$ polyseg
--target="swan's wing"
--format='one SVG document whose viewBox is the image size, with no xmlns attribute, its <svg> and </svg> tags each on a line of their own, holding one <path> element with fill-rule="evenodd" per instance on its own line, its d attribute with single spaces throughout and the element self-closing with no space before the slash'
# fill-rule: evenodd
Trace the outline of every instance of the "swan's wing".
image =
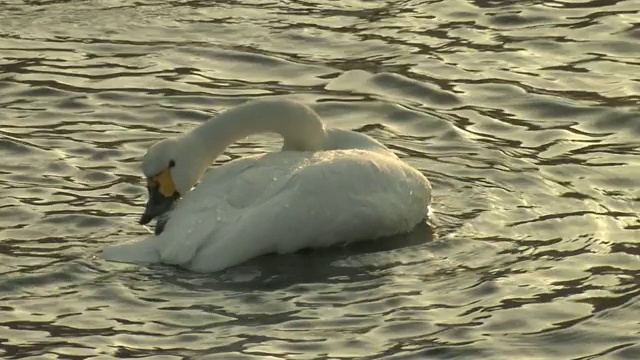
<svg viewBox="0 0 640 360">
<path fill-rule="evenodd" d="M 221 234 L 237 228 L 239 221 L 256 210 L 258 206 L 281 193 L 293 170 L 305 162 L 310 153 L 291 152 L 289 153 L 277 153 L 239 159 L 213 169 L 204 177 L 198 186 L 183 198 L 173 212 L 162 233 L 157 237 L 162 261 L 168 263 L 188 266 L 190 262 L 202 248 L 221 241 Z"/>
<path fill-rule="evenodd" d="M 265 187 L 260 200 L 242 211 L 232 224 L 219 228 L 213 241 L 203 241 L 188 267 L 196 271 L 216 271 L 268 252 L 291 252 L 307 247 L 324 247 L 340 242 L 372 239 L 396 234 L 410 230 L 426 216 L 431 198 L 431 188 L 426 178 L 416 170 L 396 159 L 375 153 L 358 151 L 322 152 L 298 164 L 303 165 L 288 173 L 285 181 L 273 186 Z"/>
</svg>

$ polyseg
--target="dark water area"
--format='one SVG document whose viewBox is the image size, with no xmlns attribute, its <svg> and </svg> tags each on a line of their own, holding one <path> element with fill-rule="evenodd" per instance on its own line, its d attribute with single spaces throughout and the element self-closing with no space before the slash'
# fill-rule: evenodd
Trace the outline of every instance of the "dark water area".
<svg viewBox="0 0 640 360">
<path fill-rule="evenodd" d="M 1 359 L 516 359 L 640 359 L 640 2 L 636 1 L 178 1 L 0 1 L 0 335 Z M 188 130 L 212 116 L 253 98 L 286 97 L 312 106 L 330 126 L 361 131 L 382 142 L 432 180 L 436 226 L 384 241 L 256 259 L 219 273 L 195 274 L 168 266 L 138 266 L 105 262 L 99 252 L 107 246 L 146 236 L 149 231 L 136 223 L 147 198 L 139 161 L 152 142 Z M 261 134 L 227 148 L 228 159 L 278 149 L 281 139 Z"/>
</svg>

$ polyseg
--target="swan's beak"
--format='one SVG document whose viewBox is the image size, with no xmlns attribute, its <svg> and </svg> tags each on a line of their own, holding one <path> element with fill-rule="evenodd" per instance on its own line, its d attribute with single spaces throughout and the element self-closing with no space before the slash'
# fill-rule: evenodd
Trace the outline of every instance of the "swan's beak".
<svg viewBox="0 0 640 360">
<path fill-rule="evenodd" d="M 156 217 L 170 210 L 174 203 L 180 196 L 176 190 L 172 179 L 170 169 L 167 169 L 157 175 L 147 179 L 147 186 L 149 198 L 145 207 L 145 210 L 139 221 L 142 226 L 148 223 Z"/>
</svg>

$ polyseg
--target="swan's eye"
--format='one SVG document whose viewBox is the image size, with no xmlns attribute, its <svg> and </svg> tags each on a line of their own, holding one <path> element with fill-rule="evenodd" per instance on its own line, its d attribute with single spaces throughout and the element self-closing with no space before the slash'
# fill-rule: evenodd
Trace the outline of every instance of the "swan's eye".
<svg viewBox="0 0 640 360">
<path fill-rule="evenodd" d="M 174 160 L 170 160 L 169 164 L 169 168 L 171 168 L 175 166 L 175 162 Z"/>
</svg>

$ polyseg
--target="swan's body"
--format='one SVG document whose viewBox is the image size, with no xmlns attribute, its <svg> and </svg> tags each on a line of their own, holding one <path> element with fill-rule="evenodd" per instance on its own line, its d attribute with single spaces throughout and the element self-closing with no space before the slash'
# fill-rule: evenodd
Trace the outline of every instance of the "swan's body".
<svg viewBox="0 0 640 360">
<path fill-rule="evenodd" d="M 157 144 L 149 150 L 143 161 L 143 170 L 148 177 L 160 173 L 169 161 L 176 161 L 171 173 L 176 188 L 183 196 L 166 215 L 168 219 L 161 233 L 143 240 L 106 249 L 104 255 L 108 260 L 130 262 L 175 264 L 198 272 L 216 271 L 238 264 L 256 256 L 272 252 L 286 253 L 309 247 L 323 247 L 338 243 L 366 240 L 407 232 L 427 216 L 431 199 L 431 188 L 427 179 L 418 171 L 403 162 L 379 142 L 365 135 L 349 131 L 333 129 L 325 130 L 317 115 L 309 107 L 283 100 L 264 100 L 252 102 L 226 112 L 204 124 L 185 136 L 166 145 Z M 283 151 L 238 159 L 212 169 L 202 178 L 198 186 L 189 190 L 213 161 L 230 143 L 255 132 L 278 132 L 284 136 Z"/>
</svg>

